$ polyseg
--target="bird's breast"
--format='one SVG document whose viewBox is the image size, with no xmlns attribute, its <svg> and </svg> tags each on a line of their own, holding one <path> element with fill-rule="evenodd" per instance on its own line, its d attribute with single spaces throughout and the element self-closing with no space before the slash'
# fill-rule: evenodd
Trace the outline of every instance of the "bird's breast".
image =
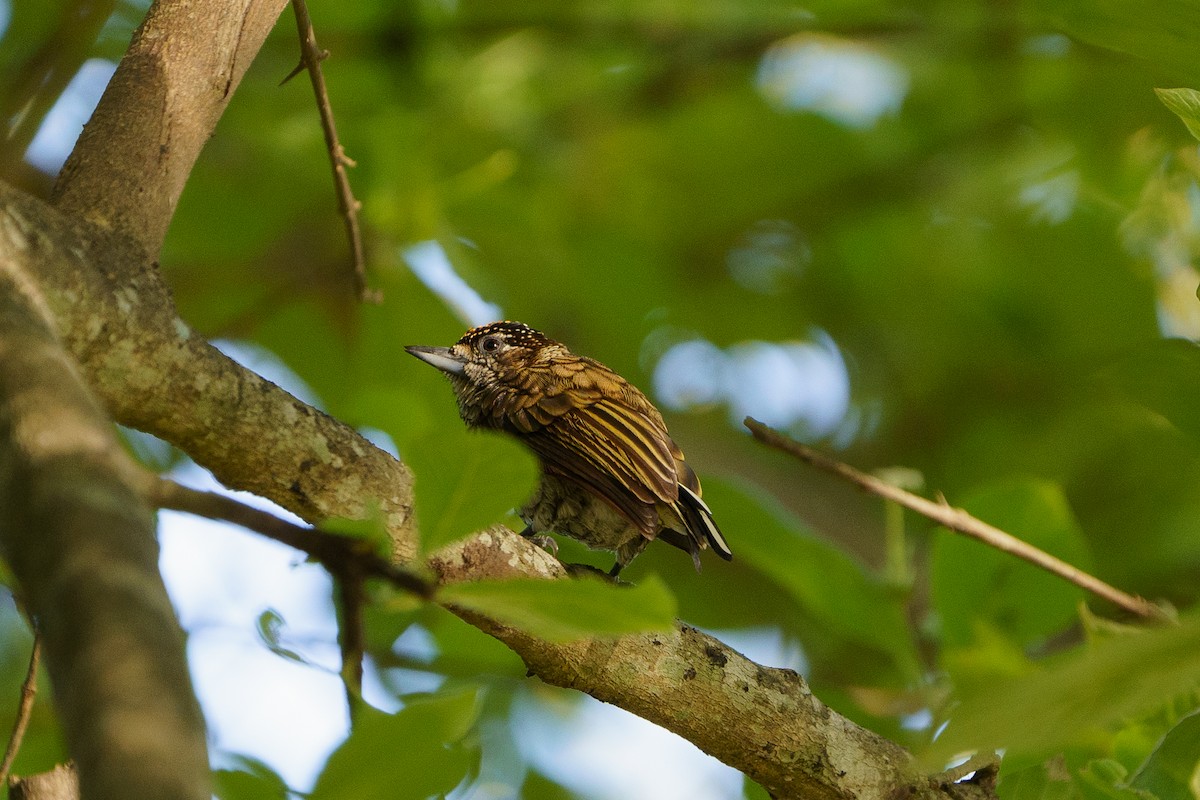
<svg viewBox="0 0 1200 800">
<path fill-rule="evenodd" d="M 572 481 L 563 480 L 551 475 L 544 475 L 529 501 L 520 513 L 523 520 L 537 533 L 552 531 L 577 539 L 591 548 L 614 551 L 631 541 L 641 538 L 642 534 L 633 523 L 607 502 Z"/>
</svg>

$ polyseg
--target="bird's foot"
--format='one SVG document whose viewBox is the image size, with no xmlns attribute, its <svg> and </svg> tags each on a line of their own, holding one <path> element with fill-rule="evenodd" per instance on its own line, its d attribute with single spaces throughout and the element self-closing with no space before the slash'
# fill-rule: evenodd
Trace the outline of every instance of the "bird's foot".
<svg viewBox="0 0 1200 800">
<path fill-rule="evenodd" d="M 558 549 L 558 542 L 550 536 L 545 534 L 537 534 L 532 531 L 531 527 L 526 527 L 521 533 L 522 536 L 530 541 L 537 546 L 557 557 Z"/>
</svg>

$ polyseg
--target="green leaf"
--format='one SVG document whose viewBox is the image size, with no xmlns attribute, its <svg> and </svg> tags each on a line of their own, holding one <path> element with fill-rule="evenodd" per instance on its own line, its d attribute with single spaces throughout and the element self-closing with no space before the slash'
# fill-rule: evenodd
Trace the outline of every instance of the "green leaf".
<svg viewBox="0 0 1200 800">
<path fill-rule="evenodd" d="M 980 622 L 1004 633 L 1021 645 L 1034 644 L 1075 621 L 1076 608 L 1084 593 L 1075 586 L 1013 556 L 956 533 L 941 530 L 934 545 L 932 573 L 932 601 L 941 621 L 943 638 L 948 646 L 968 646 L 975 640 Z M 967 512 L 1085 571 L 1091 565 L 1084 539 L 1062 492 L 1056 485 L 1041 481 L 1014 479 L 979 489 L 962 502 Z"/>
<path fill-rule="evenodd" d="M 1131 774 L 1144 766 L 1171 726 L 1180 717 L 1173 709 L 1181 702 L 1178 698 L 1171 703 L 1141 718 L 1124 720 L 1117 728 L 1106 745 L 1106 755 L 1122 764 Z"/>
<path fill-rule="evenodd" d="M 1191 341 L 1169 338 L 1135 350 L 1106 370 L 1103 375 L 1117 390 L 1134 402 L 1166 418 L 1177 428 L 1195 439 L 1200 440 L 1200 405 L 1193 400 L 1200 395 L 1200 347 Z"/>
<path fill-rule="evenodd" d="M 908 622 L 900 596 L 868 574 L 849 556 L 817 538 L 769 498 L 752 494 L 752 490 L 717 480 L 705 480 L 705 498 L 720 520 L 737 520 L 737 527 L 727 530 L 736 557 L 771 578 L 790 594 L 805 613 L 838 636 L 868 650 L 886 653 L 905 675 L 914 676 L 919 672 Z"/>
<path fill-rule="evenodd" d="M 1194 712 L 1175 725 L 1164 737 L 1131 781 L 1132 786 L 1148 791 L 1161 798 L 1200 798 L 1200 712 Z"/>
<path fill-rule="evenodd" d="M 758 783 L 749 778 L 744 778 L 743 797 L 747 800 L 770 800 L 771 795 Z"/>
<path fill-rule="evenodd" d="M 1077 800 L 1078 795 L 1071 780 L 1064 770 L 1058 770 L 1064 774 L 1052 777 L 1044 764 L 1037 764 L 1021 769 L 1010 769 L 1006 763 L 999 773 L 998 795 L 1006 800 Z"/>
<path fill-rule="evenodd" d="M 995 627 L 981 620 L 972 626 L 973 636 L 970 646 L 946 647 L 941 654 L 941 665 L 952 678 L 957 692 L 965 694 L 987 687 L 999 679 L 1013 678 L 1029 674 L 1033 669 L 1033 664 L 1023 648 Z"/>
<path fill-rule="evenodd" d="M 1200 139 L 1200 91 L 1187 88 L 1165 89 L 1155 88 L 1155 92 L 1164 105 L 1181 119 L 1189 131 L 1195 138 Z"/>
<path fill-rule="evenodd" d="M 1143 631 L 1105 639 L 1059 659 L 1034 674 L 1009 680 L 998 680 L 965 694 L 953 712 L 946 729 L 929 750 L 926 763 L 939 764 L 955 753 L 972 750 L 1007 748 L 1006 760 L 1037 759 L 1065 749 L 1125 720 L 1153 709 L 1194 688 L 1200 677 L 1200 620 L 1192 618 L 1176 627 Z"/>
<path fill-rule="evenodd" d="M 401 449 L 415 476 L 416 506 L 424 551 L 429 552 L 503 519 L 514 509 L 520 506 L 533 490 L 537 477 L 534 459 L 519 443 L 496 433 L 465 430 L 461 424 L 452 423 L 438 427 L 437 431 Z"/>
<path fill-rule="evenodd" d="M 402 710 L 392 716 L 366 706 L 361 708 L 351 734 L 330 757 L 310 796 L 310 800 L 375 800 L 418 800 L 450 791 L 466 777 L 477 757 L 477 748 L 463 740 L 475 724 L 480 710 L 478 691 L 472 687 L 410 698 Z"/>
<path fill-rule="evenodd" d="M 635 586 L 613 584 L 597 579 L 585 578 L 555 581 L 524 579 L 455 584 L 439 589 L 439 600 L 470 609 L 552 641 L 564 641 L 601 636 L 615 636 L 639 632 L 670 629 L 674 624 L 676 605 L 674 597 L 658 576 L 648 576 Z"/>
<path fill-rule="evenodd" d="M 1154 795 L 1128 787 L 1126 780 L 1128 773 L 1120 763 L 1111 759 L 1098 759 L 1090 762 L 1077 773 L 1075 784 L 1085 800 L 1155 800 Z"/>
<path fill-rule="evenodd" d="M 282 658 L 296 663 L 305 664 L 310 664 L 303 656 L 282 644 L 282 634 L 287 622 L 276 610 L 268 608 L 259 615 L 256 622 L 256 628 L 260 639 L 269 650 Z"/>
<path fill-rule="evenodd" d="M 494 638 L 480 634 L 479 630 L 436 604 L 427 604 L 415 616 L 418 622 L 433 638 L 432 660 L 428 662 L 427 668 L 442 675 L 470 680 L 481 674 L 508 676 L 518 678 L 525 674 L 526 668 L 518 656 Z M 383 646 L 384 651 L 394 647 L 394 637 Z M 372 618 L 368 611 L 368 625 Z M 398 655 L 406 655 L 402 650 Z"/>
<path fill-rule="evenodd" d="M 556 782 L 533 769 L 528 769 L 519 796 L 525 800 L 575 800 L 576 794 Z"/>
<path fill-rule="evenodd" d="M 291 796 L 289 788 L 280 776 L 265 763 L 252 757 L 241 755 L 234 755 L 232 760 L 238 768 L 215 770 L 213 774 L 215 795 L 222 800 L 283 800 Z"/>
</svg>

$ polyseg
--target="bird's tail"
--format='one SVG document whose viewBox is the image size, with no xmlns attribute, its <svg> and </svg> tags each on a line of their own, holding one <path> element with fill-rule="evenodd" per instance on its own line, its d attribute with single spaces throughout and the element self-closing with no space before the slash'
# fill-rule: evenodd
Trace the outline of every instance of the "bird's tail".
<svg viewBox="0 0 1200 800">
<path fill-rule="evenodd" d="M 698 494 L 681 483 L 678 488 L 679 496 L 677 507 L 690 534 L 698 539 L 702 535 L 718 556 L 725 560 L 732 560 L 733 554 L 715 522 L 711 511 Z"/>
</svg>

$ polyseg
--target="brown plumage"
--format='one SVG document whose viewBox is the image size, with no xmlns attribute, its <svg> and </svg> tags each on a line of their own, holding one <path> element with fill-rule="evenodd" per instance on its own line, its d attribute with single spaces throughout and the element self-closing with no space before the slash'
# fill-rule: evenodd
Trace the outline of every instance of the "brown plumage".
<svg viewBox="0 0 1200 800">
<path fill-rule="evenodd" d="M 565 346 L 520 322 L 499 322 L 471 329 L 452 348 L 408 346 L 407 351 L 443 371 L 451 381 L 463 420 L 470 427 L 494 428 L 515 436 L 537 455 L 543 475 L 534 495 L 521 511 L 528 536 L 553 531 L 580 540 L 592 548 L 616 551 L 618 561 L 610 574 L 615 575 L 656 537 L 690 553 L 699 571 L 699 551 L 710 546 L 726 561 L 733 557 L 701 496 L 700 481 L 669 434 L 661 415 L 644 394 L 602 363 L 571 353 Z"/>
</svg>

